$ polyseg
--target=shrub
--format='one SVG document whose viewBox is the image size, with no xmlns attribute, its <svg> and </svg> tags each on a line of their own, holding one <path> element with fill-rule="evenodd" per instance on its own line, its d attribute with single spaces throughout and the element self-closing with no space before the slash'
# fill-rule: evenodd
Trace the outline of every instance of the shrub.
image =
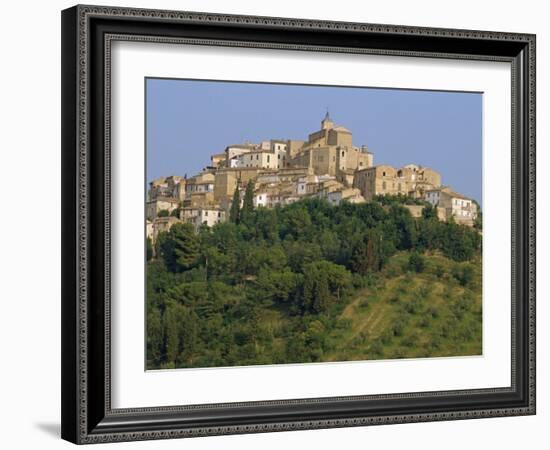
<svg viewBox="0 0 550 450">
<path fill-rule="evenodd" d="M 394 349 L 390 356 L 391 359 L 399 359 L 406 358 L 407 356 L 405 350 L 401 348 L 397 348 L 395 349 Z"/>
<path fill-rule="evenodd" d="M 474 271 L 471 265 L 468 264 L 463 266 L 454 266 L 452 274 L 457 280 L 461 286 L 466 286 L 472 283 L 474 276 Z"/>
<path fill-rule="evenodd" d="M 377 341 L 374 341 L 370 348 L 370 352 L 374 357 L 378 357 L 379 358 L 383 356 L 384 352 L 383 346 L 381 341 L 379 340 L 375 340 Z"/>
<path fill-rule="evenodd" d="M 427 328 L 429 326 L 430 322 L 429 316 L 423 316 L 421 320 L 419 322 L 419 326 L 423 328 Z"/>
<path fill-rule="evenodd" d="M 428 310 L 427 312 L 432 318 L 436 318 L 439 317 L 439 310 L 435 306 L 431 306 Z"/>
<path fill-rule="evenodd" d="M 445 268 L 440 264 L 436 264 L 434 269 L 434 273 L 438 278 L 442 278 L 445 273 Z"/>
<path fill-rule="evenodd" d="M 423 272 L 425 268 L 425 258 L 420 254 L 416 252 L 412 252 L 410 256 L 408 262 L 408 268 L 409 270 L 414 272 L 419 273 Z"/>
<path fill-rule="evenodd" d="M 394 295 L 390 297 L 389 302 L 393 304 L 396 304 L 400 302 L 400 299 L 398 295 Z"/>
<path fill-rule="evenodd" d="M 367 298 L 360 300 L 359 306 L 360 308 L 365 309 L 369 307 L 369 299 L 365 299 Z"/>
<path fill-rule="evenodd" d="M 402 336 L 404 331 L 405 326 L 405 322 L 402 320 L 396 320 L 398 321 L 394 322 L 391 329 L 394 336 Z"/>
<path fill-rule="evenodd" d="M 420 312 L 422 308 L 423 304 L 421 299 L 420 298 L 416 298 L 406 303 L 405 304 L 405 311 L 410 314 L 416 314 Z"/>
<path fill-rule="evenodd" d="M 417 332 L 413 331 L 402 339 L 402 345 L 406 346 L 407 347 L 413 347 L 417 344 L 419 340 L 419 336 Z"/>
<path fill-rule="evenodd" d="M 350 329 L 352 324 L 352 320 L 348 319 L 340 319 L 336 324 L 336 328 L 340 330 L 346 330 Z"/>
<path fill-rule="evenodd" d="M 387 331 L 380 336 L 380 340 L 384 345 L 388 345 L 392 340 L 393 338 L 393 334 L 390 332 Z"/>
</svg>

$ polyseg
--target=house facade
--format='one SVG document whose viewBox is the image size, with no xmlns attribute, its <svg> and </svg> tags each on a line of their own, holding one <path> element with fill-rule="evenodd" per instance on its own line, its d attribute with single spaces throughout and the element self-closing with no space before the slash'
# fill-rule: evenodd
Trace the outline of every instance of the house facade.
<svg viewBox="0 0 550 450">
<path fill-rule="evenodd" d="M 454 192 L 450 187 L 441 187 L 443 188 L 429 190 L 425 192 L 424 199 L 434 206 L 443 209 L 447 220 L 452 217 L 458 223 L 470 226 L 472 226 L 476 219 L 478 213 L 476 203 L 471 199 L 461 194 Z"/>
</svg>

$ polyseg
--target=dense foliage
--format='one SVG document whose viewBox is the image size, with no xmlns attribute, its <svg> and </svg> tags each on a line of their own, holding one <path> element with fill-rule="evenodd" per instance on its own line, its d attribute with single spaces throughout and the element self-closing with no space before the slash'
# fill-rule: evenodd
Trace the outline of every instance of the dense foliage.
<svg viewBox="0 0 550 450">
<path fill-rule="evenodd" d="M 474 273 L 459 263 L 479 258 L 481 238 L 477 231 L 454 223 L 439 222 L 430 207 L 426 206 L 422 218 L 414 219 L 402 204 L 404 199 L 388 197 L 381 201 L 333 206 L 319 199 L 305 200 L 282 208 L 254 209 L 248 188 L 241 208 L 232 208 L 229 221 L 210 228 L 202 227 L 197 233 L 190 224 L 176 224 L 168 232 L 159 234 L 155 247 L 155 256 L 147 264 L 147 356 L 149 368 L 222 366 L 319 361 L 327 360 L 331 352 L 331 333 L 343 326 L 342 315 L 354 297 L 377 280 L 395 277 L 387 263 L 393 255 L 408 254 L 403 270 L 419 274 L 426 269 L 425 252 L 440 253 L 456 265 L 453 282 L 465 286 L 471 283 Z M 378 340 L 367 344 L 374 358 L 381 355 Z M 342 359 L 342 355 L 335 354 L 330 359 Z M 148 257 L 153 249 L 148 247 Z"/>
</svg>

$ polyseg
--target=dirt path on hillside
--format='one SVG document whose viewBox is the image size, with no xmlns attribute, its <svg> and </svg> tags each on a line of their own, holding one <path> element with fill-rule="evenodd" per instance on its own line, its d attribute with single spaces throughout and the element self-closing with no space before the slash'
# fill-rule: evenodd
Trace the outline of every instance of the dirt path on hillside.
<svg viewBox="0 0 550 450">
<path fill-rule="evenodd" d="M 341 315 L 342 318 L 352 320 L 352 332 L 349 338 L 345 340 L 345 345 L 351 342 L 360 334 L 366 330 L 372 338 L 380 335 L 380 326 L 383 322 L 385 317 L 391 308 L 385 301 L 381 300 L 372 305 L 364 312 L 360 311 L 360 303 L 366 298 L 368 301 L 368 290 L 366 289 L 361 291 L 359 295 L 345 308 Z"/>
</svg>

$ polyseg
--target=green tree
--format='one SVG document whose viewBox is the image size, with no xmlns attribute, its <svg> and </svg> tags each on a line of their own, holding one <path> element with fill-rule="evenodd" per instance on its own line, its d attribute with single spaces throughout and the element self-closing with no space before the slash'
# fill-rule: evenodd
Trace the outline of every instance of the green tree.
<svg viewBox="0 0 550 450">
<path fill-rule="evenodd" d="M 410 213 L 406 208 L 397 205 L 393 205 L 390 210 L 390 215 L 392 220 L 395 225 L 397 233 L 397 240 L 396 247 L 401 250 L 408 250 L 413 248 L 416 244 L 416 231 L 415 222 Z"/>
<path fill-rule="evenodd" d="M 179 207 L 175 209 L 170 213 L 170 216 L 178 218 L 180 218 L 180 216 L 182 209 L 183 208 Z"/>
<path fill-rule="evenodd" d="M 200 250 L 198 237 L 195 233 L 192 225 L 187 223 L 177 223 L 172 226 L 162 244 L 161 253 L 165 262 L 167 269 L 172 272 L 181 272 L 192 268 L 197 265 Z"/>
<path fill-rule="evenodd" d="M 427 204 L 422 210 L 422 218 L 426 220 L 433 219 L 437 219 L 437 211 L 435 207 L 434 208 L 431 204 Z"/>
<path fill-rule="evenodd" d="M 460 266 L 460 265 L 453 268 L 452 272 L 453 276 L 457 279 L 461 286 L 467 286 L 473 281 L 474 277 L 474 270 L 472 266 L 467 262 L 466 265 Z"/>
<path fill-rule="evenodd" d="M 254 183 L 252 179 L 248 181 L 246 188 L 245 193 L 243 200 L 243 205 L 240 212 L 240 218 L 242 222 L 248 225 L 251 225 L 251 221 L 254 209 L 253 201 L 254 193 Z"/>
<path fill-rule="evenodd" d="M 168 363 L 173 363 L 177 366 L 184 366 L 190 363 L 197 348 L 198 340 L 198 317 L 186 307 L 173 301 L 168 304 L 165 315 L 166 349 L 166 358 Z"/>
<path fill-rule="evenodd" d="M 260 270 L 256 283 L 258 290 L 258 297 L 278 303 L 286 303 L 292 301 L 294 298 L 298 289 L 302 282 L 302 276 L 287 269 L 280 271 L 275 271 L 265 268 Z"/>
<path fill-rule="evenodd" d="M 367 274 L 381 269 L 382 263 L 381 243 L 382 237 L 379 233 L 373 230 L 369 230 L 363 239 L 359 241 L 353 251 L 350 263 L 353 271 L 362 275 L 367 275 Z"/>
<path fill-rule="evenodd" d="M 450 221 L 441 225 L 440 232 L 440 246 L 445 255 L 457 261 L 466 261 L 472 258 L 477 250 L 480 248 L 481 238 L 477 230 L 472 230 L 465 226 L 458 225 L 455 221 Z"/>
<path fill-rule="evenodd" d="M 298 239 L 305 236 L 311 229 L 312 224 L 311 217 L 307 209 L 303 207 L 291 207 L 286 210 L 283 227 L 285 235 L 291 235 L 293 238 Z"/>
<path fill-rule="evenodd" d="M 305 269 L 307 270 L 304 277 L 303 298 L 304 307 L 308 311 L 314 313 L 320 313 L 327 310 L 332 300 L 327 279 L 319 268 L 315 266 L 311 266 Z"/>
<path fill-rule="evenodd" d="M 160 310 L 154 306 L 149 304 L 148 306 L 147 319 L 147 354 L 148 364 L 158 367 L 162 357 L 163 351 L 163 331 Z"/>
<path fill-rule="evenodd" d="M 229 219 L 230 222 L 238 224 L 240 221 L 240 199 L 239 184 L 241 183 L 237 183 L 233 196 L 232 202 L 230 210 Z"/>
<path fill-rule="evenodd" d="M 167 217 L 171 214 L 170 213 L 168 210 L 164 209 L 157 211 L 157 217 Z"/>
<path fill-rule="evenodd" d="M 153 255 L 153 248 L 152 241 L 150 237 L 147 237 L 146 242 L 146 260 L 149 261 L 152 259 Z"/>
<path fill-rule="evenodd" d="M 330 306 L 341 299 L 344 289 L 350 284 L 351 280 L 350 273 L 342 266 L 326 261 L 322 260 L 307 264 L 304 268 L 303 299 L 303 308 L 305 312 L 318 313 L 325 313 L 330 307 Z"/>
<path fill-rule="evenodd" d="M 478 230 L 482 230 L 482 224 L 483 222 L 482 217 L 482 213 L 480 205 L 474 200 L 473 202 L 475 205 L 477 209 L 477 213 L 476 218 L 474 221 L 474 228 Z"/>
<path fill-rule="evenodd" d="M 417 252 L 414 252 L 409 256 L 408 265 L 409 270 L 419 273 L 423 272 L 425 268 L 425 261 L 423 256 Z"/>
</svg>

